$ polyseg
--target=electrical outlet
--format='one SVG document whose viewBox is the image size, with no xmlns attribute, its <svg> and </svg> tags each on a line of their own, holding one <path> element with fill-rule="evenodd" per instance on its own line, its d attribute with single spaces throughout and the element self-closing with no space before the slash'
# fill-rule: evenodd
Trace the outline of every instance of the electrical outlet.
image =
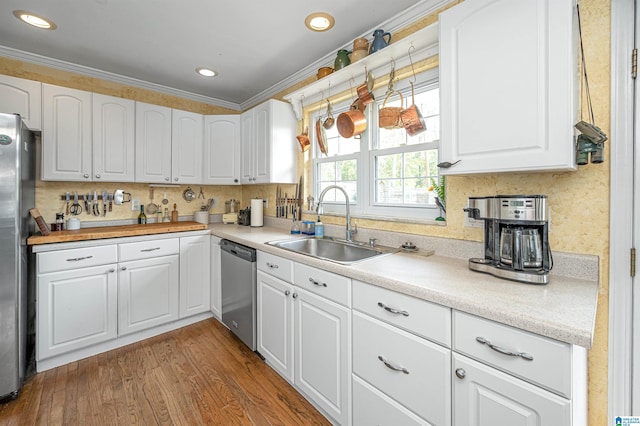
<svg viewBox="0 0 640 426">
<path fill-rule="evenodd" d="M 140 199 L 131 199 L 131 210 L 134 211 L 139 211 L 140 209 Z"/>
<path fill-rule="evenodd" d="M 264 209 L 268 209 L 268 199 L 263 199 L 263 201 Z"/>
<path fill-rule="evenodd" d="M 479 220 L 472 218 L 468 217 L 465 213 L 464 217 L 464 221 L 463 225 L 464 227 L 475 228 L 483 228 L 484 226 L 483 220 Z"/>
</svg>

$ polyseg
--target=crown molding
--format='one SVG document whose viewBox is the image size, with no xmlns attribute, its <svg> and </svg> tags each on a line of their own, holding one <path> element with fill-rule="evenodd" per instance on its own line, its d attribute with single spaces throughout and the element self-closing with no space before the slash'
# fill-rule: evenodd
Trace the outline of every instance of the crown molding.
<svg viewBox="0 0 640 426">
<path fill-rule="evenodd" d="M 301 81 L 316 75 L 318 69 L 327 66 L 332 66 L 335 59 L 335 53 L 331 53 L 330 53 L 265 90 L 243 102 L 240 105 L 241 109 L 245 110 L 266 100 L 270 99 Z M 387 31 L 392 33 L 402 29 L 419 20 L 431 14 L 455 0 L 424 0 L 407 9 L 357 37 L 370 37 L 375 28 L 386 28 Z M 352 40 L 344 45 L 335 49 L 336 53 L 340 49 L 347 49 L 351 46 Z"/>
<path fill-rule="evenodd" d="M 236 103 L 226 101 L 178 89 L 121 75 L 47 57 L 15 49 L 0 45 L 0 56 L 44 66 L 51 68 L 92 77 L 99 79 L 175 96 L 212 105 L 240 111 L 240 105 Z"/>
</svg>

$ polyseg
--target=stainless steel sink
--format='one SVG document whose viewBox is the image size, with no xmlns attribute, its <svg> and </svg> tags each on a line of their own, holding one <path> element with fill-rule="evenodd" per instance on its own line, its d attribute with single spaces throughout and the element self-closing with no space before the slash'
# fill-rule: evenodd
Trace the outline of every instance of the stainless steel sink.
<svg viewBox="0 0 640 426">
<path fill-rule="evenodd" d="M 370 247 L 362 244 L 349 242 L 327 238 L 319 239 L 310 237 L 308 238 L 301 238 L 267 242 L 267 244 L 297 253 L 306 255 L 347 265 L 378 257 L 398 251 L 397 249 L 393 249 L 381 247 Z"/>
</svg>

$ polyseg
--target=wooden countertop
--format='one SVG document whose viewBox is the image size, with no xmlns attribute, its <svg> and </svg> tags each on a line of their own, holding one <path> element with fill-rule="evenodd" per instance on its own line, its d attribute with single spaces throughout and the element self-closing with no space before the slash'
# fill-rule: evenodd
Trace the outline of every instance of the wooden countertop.
<svg viewBox="0 0 640 426">
<path fill-rule="evenodd" d="M 183 221 L 185 222 L 161 223 L 157 223 L 142 225 L 103 226 L 82 228 L 77 230 L 52 231 L 50 235 L 45 236 L 41 235 L 33 235 L 27 239 L 27 245 L 35 245 L 57 243 L 125 237 L 191 231 L 207 229 L 207 225 L 192 221 Z"/>
</svg>

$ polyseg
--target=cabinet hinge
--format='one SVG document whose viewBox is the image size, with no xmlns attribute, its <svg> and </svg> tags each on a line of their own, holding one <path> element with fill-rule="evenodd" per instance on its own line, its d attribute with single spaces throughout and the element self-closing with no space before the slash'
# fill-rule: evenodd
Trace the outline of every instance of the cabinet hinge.
<svg viewBox="0 0 640 426">
<path fill-rule="evenodd" d="M 636 252 L 635 248 L 631 248 L 630 251 L 630 275 L 631 277 L 635 277 L 636 267 Z"/>
<path fill-rule="evenodd" d="M 638 50 L 639 49 L 635 48 L 632 53 L 632 68 L 631 72 L 632 78 L 634 78 L 635 79 L 637 75 L 637 66 Z"/>
</svg>

